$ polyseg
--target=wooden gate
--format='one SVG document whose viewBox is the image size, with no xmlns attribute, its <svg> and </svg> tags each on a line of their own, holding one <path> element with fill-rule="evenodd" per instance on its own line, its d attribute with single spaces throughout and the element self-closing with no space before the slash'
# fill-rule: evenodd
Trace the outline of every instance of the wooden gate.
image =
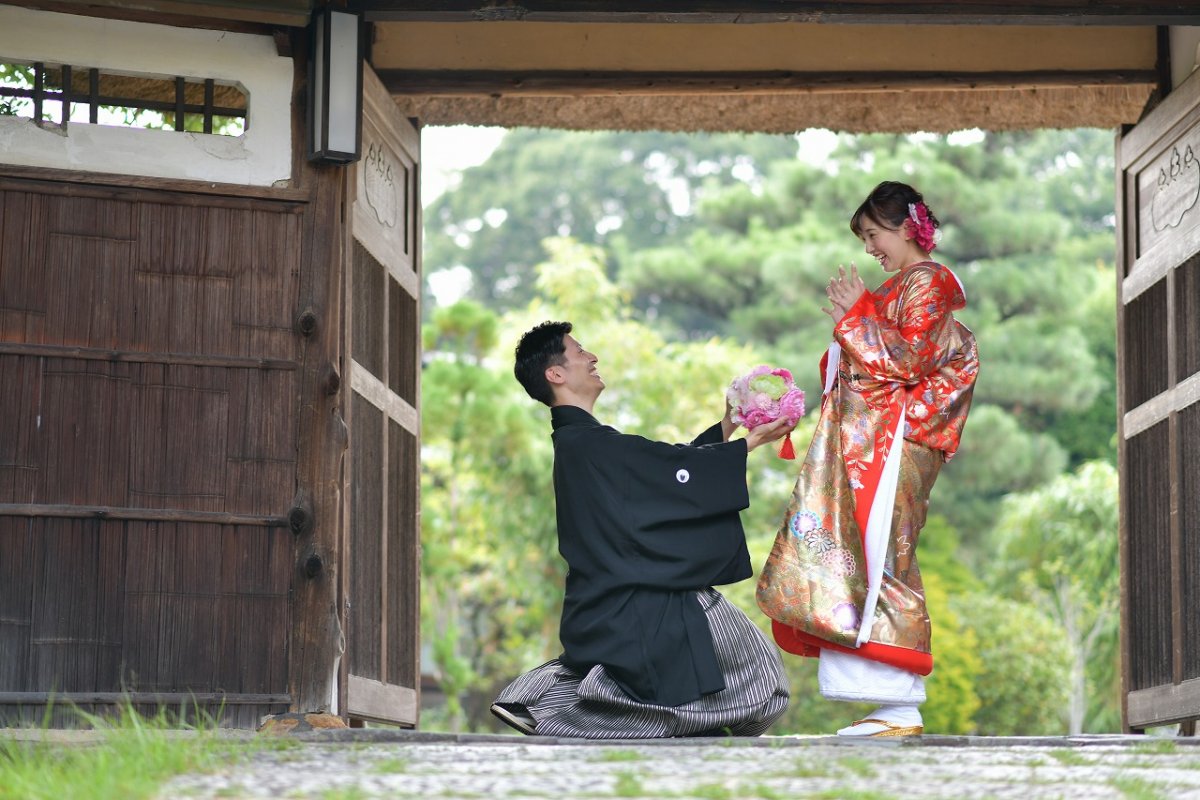
<svg viewBox="0 0 1200 800">
<path fill-rule="evenodd" d="M 126 696 L 139 706 L 176 705 L 222 712 L 226 725 L 251 726 L 264 713 L 287 710 L 290 702 L 288 666 L 295 539 L 286 520 L 297 486 L 297 415 L 303 344 L 293 325 L 300 283 L 304 204 L 58 180 L 0 177 L 0 722 L 40 720 L 49 701 L 99 711 Z M 53 721 L 71 724 L 65 710 Z"/>
<path fill-rule="evenodd" d="M 1181 722 L 1191 730 L 1200 714 L 1200 246 L 1200 74 L 1195 74 L 1118 142 L 1119 449 L 1121 481 L 1122 676 L 1125 726 L 1133 730 Z"/>
<path fill-rule="evenodd" d="M 348 472 L 347 610 L 348 648 L 345 670 L 346 713 L 353 719 L 416 725 L 419 706 L 419 430 L 418 407 L 420 356 L 419 323 L 419 272 L 418 131 L 398 113 L 393 101 L 370 68 L 365 66 L 362 159 L 350 174 L 351 234 L 349 238 L 346 327 L 351 391 L 348 412 L 351 454 Z"/>
</svg>

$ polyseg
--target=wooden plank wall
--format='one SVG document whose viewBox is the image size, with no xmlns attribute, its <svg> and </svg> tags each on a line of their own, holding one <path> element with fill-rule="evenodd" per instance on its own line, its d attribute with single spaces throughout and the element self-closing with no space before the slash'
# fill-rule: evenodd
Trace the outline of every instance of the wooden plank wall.
<svg viewBox="0 0 1200 800">
<path fill-rule="evenodd" d="M 262 713 L 287 709 L 294 541 L 285 519 L 296 492 L 300 338 L 293 328 L 299 283 L 302 204 L 0 178 L 0 563 L 0 721 L 40 720 L 39 693 L 74 693 L 84 709 L 102 707 L 84 701 L 127 690 L 138 696 L 196 694 L 210 712 L 226 702 L 226 724 L 252 725 Z"/>
</svg>

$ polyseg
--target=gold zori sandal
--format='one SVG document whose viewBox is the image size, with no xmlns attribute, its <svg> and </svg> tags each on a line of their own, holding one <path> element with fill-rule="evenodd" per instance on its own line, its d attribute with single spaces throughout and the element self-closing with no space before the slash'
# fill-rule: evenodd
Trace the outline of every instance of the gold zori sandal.
<svg viewBox="0 0 1200 800">
<path fill-rule="evenodd" d="M 900 737 L 921 735 L 923 732 L 923 726 L 919 725 L 913 726 L 899 726 L 884 720 L 873 718 L 865 718 L 855 722 L 854 725 L 869 723 L 883 726 L 885 730 L 869 734 L 865 734 L 866 737 Z"/>
</svg>

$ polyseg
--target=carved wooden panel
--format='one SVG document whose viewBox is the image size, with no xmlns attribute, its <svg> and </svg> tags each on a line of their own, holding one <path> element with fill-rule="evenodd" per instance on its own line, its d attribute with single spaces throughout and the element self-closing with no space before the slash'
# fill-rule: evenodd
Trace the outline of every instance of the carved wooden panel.
<svg viewBox="0 0 1200 800">
<path fill-rule="evenodd" d="M 1138 174 L 1139 206 L 1139 255 L 1146 253 L 1165 240 L 1187 233 L 1200 226 L 1200 160 L 1196 157 L 1200 149 L 1200 126 L 1183 134 L 1166 148 Z"/>
<path fill-rule="evenodd" d="M 364 78 L 363 160 L 356 166 L 357 175 L 353 216 L 354 235 L 366 248 L 411 295 L 419 296 L 417 273 L 417 217 L 414 213 L 418 190 L 417 171 L 418 136 L 415 129 L 399 117 L 394 102 L 372 71 L 367 68 Z"/>
<path fill-rule="evenodd" d="M 1118 166 L 1122 191 L 1122 224 L 1125 240 L 1122 244 L 1123 295 L 1126 301 L 1159 280 L 1170 270 L 1200 251 L 1200 80 L 1189 80 L 1183 84 L 1137 126 L 1123 137 Z"/>
</svg>

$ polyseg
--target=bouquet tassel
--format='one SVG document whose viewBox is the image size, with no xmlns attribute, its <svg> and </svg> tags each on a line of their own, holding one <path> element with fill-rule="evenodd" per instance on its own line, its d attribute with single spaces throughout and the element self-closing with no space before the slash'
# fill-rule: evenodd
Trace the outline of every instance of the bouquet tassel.
<svg viewBox="0 0 1200 800">
<path fill-rule="evenodd" d="M 791 438 L 790 431 L 785 437 L 779 451 L 779 457 L 788 460 L 795 460 L 795 452 Z"/>
</svg>

